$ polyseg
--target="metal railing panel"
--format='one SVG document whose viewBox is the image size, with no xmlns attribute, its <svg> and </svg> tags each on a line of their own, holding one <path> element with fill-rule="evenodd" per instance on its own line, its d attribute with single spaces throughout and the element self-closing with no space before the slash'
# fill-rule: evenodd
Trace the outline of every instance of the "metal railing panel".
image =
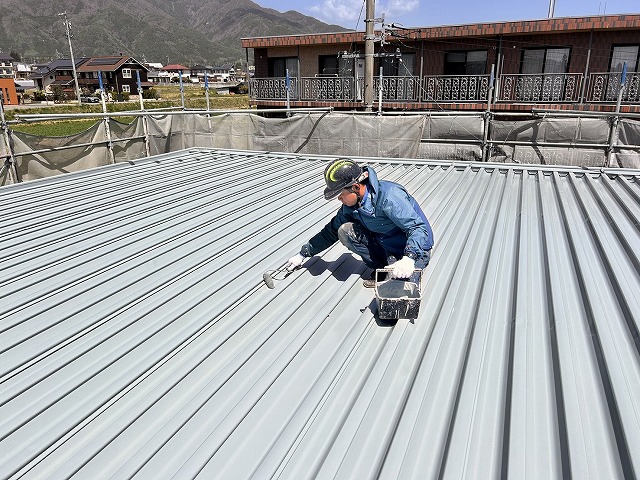
<svg viewBox="0 0 640 480">
<path fill-rule="evenodd" d="M 500 84 L 497 100 L 501 102 L 529 102 L 552 103 L 572 103 L 580 101 L 580 88 L 583 75 L 576 73 L 555 73 L 553 74 L 505 74 L 500 76 Z"/>
<path fill-rule="evenodd" d="M 409 76 L 384 76 L 382 79 L 382 97 L 383 101 L 417 101 L 421 85 L 419 77 Z M 381 77 L 374 77 L 374 90 L 373 95 L 375 100 L 379 97 Z"/>
<path fill-rule="evenodd" d="M 621 84 L 621 72 L 606 72 L 604 73 L 590 73 L 589 78 L 586 101 L 595 103 L 602 102 L 616 102 Z M 627 74 L 624 91 L 622 97 L 622 102 L 635 103 L 640 102 L 640 73 L 634 72 Z"/>
<path fill-rule="evenodd" d="M 271 78 L 254 78 L 249 81 L 249 95 L 252 100 L 287 100 L 286 77 L 275 77 Z M 298 99 L 298 83 L 297 78 L 293 77 L 289 79 L 289 98 L 292 100 Z"/>
<path fill-rule="evenodd" d="M 488 98 L 490 75 L 437 75 L 424 77 L 424 91 L 422 97 L 422 101 L 427 101 L 472 102 L 485 102 Z"/>
<path fill-rule="evenodd" d="M 352 101 L 354 98 L 355 79 L 352 77 L 334 77 L 305 77 L 301 78 L 302 89 L 301 96 L 301 100 L 323 100 L 346 101 Z"/>
</svg>

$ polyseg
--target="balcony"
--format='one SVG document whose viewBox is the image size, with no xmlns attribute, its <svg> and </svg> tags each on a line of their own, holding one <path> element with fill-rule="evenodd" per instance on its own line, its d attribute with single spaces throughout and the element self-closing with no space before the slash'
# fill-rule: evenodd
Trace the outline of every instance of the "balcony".
<svg viewBox="0 0 640 480">
<path fill-rule="evenodd" d="M 616 102 L 620 88 L 621 76 L 620 72 L 614 73 L 592 73 L 589 77 L 589 87 L 587 93 L 587 102 Z M 640 103 L 640 73 L 628 73 L 625 81 L 626 86 L 622 96 L 622 102 L 629 103 Z"/>
<path fill-rule="evenodd" d="M 454 76 L 446 75 L 444 76 L 428 76 L 423 79 L 424 85 L 423 100 L 427 101 L 446 102 L 486 102 L 488 98 L 490 75 L 468 75 Z"/>
<path fill-rule="evenodd" d="M 497 100 L 501 102 L 534 103 L 576 103 L 580 101 L 580 90 L 583 74 L 507 74 L 500 77 Z"/>
<path fill-rule="evenodd" d="M 496 77 L 494 101 L 499 104 L 550 104 L 615 103 L 620 86 L 620 73 L 593 73 L 585 80 L 584 75 L 576 73 L 555 74 L 504 74 Z M 374 77 L 373 94 L 374 104 L 381 97 L 383 102 L 392 104 L 396 102 L 413 103 L 486 104 L 491 86 L 490 75 L 443 75 L 426 77 L 404 76 L 394 76 Z M 352 103 L 364 100 L 364 80 L 360 78 L 331 76 L 327 77 L 310 77 L 290 78 L 289 93 L 290 101 Z M 286 78 L 252 78 L 249 84 L 250 99 L 256 101 L 285 101 L 287 97 Z M 627 76 L 622 102 L 628 104 L 640 104 L 640 73 L 632 73 Z"/>
</svg>

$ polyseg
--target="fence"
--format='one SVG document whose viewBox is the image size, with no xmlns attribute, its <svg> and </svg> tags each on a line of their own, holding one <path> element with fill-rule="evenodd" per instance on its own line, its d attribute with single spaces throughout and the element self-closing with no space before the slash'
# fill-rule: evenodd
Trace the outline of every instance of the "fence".
<svg viewBox="0 0 640 480">
<path fill-rule="evenodd" d="M 384 102 L 412 102 L 487 103 L 490 88 L 495 87 L 496 94 L 493 101 L 504 103 L 562 103 L 566 104 L 616 102 L 621 80 L 621 73 L 592 73 L 587 78 L 578 73 L 544 74 L 503 74 L 496 77 L 494 86 L 489 75 L 440 75 L 420 77 L 414 76 L 394 76 L 374 77 L 374 96 L 377 100 L 381 95 Z M 363 100 L 364 82 L 362 78 L 332 76 L 328 77 L 308 77 L 292 78 L 288 95 L 291 100 L 318 101 L 357 102 Z M 281 101 L 286 99 L 285 78 L 252 78 L 249 84 L 249 92 L 251 100 L 268 100 Z M 640 103 L 640 73 L 631 73 L 627 75 L 622 103 Z"/>
<path fill-rule="evenodd" d="M 577 103 L 580 99 L 580 86 L 582 82 L 582 74 L 547 74 L 543 75 L 527 74 L 510 74 L 501 76 L 500 85 L 498 92 L 497 100 L 503 102 L 523 102 L 546 103 Z"/>
<path fill-rule="evenodd" d="M 589 79 L 589 87 L 587 96 L 588 102 L 616 102 L 621 86 L 621 73 L 591 73 Z M 628 73 L 625 83 L 625 89 L 622 96 L 622 102 L 635 103 L 640 102 L 640 73 Z"/>
</svg>

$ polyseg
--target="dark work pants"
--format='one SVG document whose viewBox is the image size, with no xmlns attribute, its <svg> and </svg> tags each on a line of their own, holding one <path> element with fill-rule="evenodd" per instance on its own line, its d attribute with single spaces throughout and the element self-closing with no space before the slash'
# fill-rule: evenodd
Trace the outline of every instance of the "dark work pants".
<svg viewBox="0 0 640 480">
<path fill-rule="evenodd" d="M 383 268 L 401 258 L 402 253 L 398 254 L 394 257 L 392 252 L 387 252 L 377 241 L 374 235 L 359 224 L 355 222 L 349 222 L 340 226 L 338 230 L 338 236 L 340 241 L 346 248 L 360 256 L 362 260 L 369 268 L 376 269 Z M 415 269 L 424 269 L 430 261 L 431 250 L 424 253 L 415 263 Z"/>
</svg>

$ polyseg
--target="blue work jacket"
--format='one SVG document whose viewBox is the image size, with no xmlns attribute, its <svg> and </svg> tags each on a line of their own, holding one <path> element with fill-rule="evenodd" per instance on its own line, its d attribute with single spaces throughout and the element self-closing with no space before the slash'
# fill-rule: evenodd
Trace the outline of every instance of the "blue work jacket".
<svg viewBox="0 0 640 480">
<path fill-rule="evenodd" d="M 371 202 L 372 210 L 368 210 L 359 205 L 350 207 L 343 205 L 329 223 L 305 245 L 301 248 L 301 253 L 306 256 L 312 256 L 321 252 L 338 241 L 338 230 L 341 225 L 348 222 L 356 222 L 372 233 L 378 242 L 389 255 L 394 255 L 398 259 L 403 256 L 409 254 L 415 259 L 421 258 L 425 252 L 433 247 L 434 241 L 431 227 L 424 213 L 415 199 L 400 185 L 390 181 L 378 180 L 375 170 L 370 167 L 364 167 L 368 173 L 367 193 Z"/>
</svg>

